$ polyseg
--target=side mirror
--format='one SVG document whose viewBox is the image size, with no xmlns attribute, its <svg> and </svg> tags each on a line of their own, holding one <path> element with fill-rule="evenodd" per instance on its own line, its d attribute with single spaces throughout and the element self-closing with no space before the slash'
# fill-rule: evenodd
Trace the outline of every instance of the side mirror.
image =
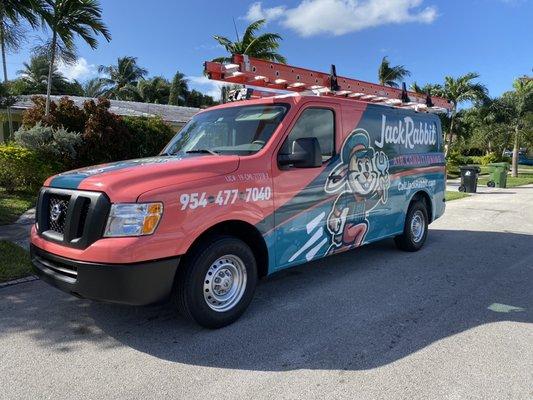
<svg viewBox="0 0 533 400">
<path fill-rule="evenodd" d="M 322 157 L 320 145 L 318 139 L 315 137 L 308 137 L 304 138 L 299 138 L 294 141 L 292 151 L 290 154 L 278 154 L 278 161 L 279 165 L 291 165 L 298 168 L 313 168 L 322 166 Z"/>
</svg>

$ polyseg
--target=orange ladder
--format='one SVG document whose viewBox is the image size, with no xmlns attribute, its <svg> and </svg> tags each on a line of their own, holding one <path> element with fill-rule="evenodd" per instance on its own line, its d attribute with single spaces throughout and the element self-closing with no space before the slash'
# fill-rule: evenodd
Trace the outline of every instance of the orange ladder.
<svg viewBox="0 0 533 400">
<path fill-rule="evenodd" d="M 228 64 L 216 62 L 205 62 L 204 66 L 205 72 L 209 79 L 221 81 L 233 84 L 240 84 L 271 89 L 328 96 L 337 96 L 372 103 L 402 108 L 409 108 L 421 111 L 440 113 L 445 113 L 451 110 L 451 103 L 444 98 L 422 94 L 406 90 L 404 83 L 400 89 L 380 85 L 354 79 L 337 76 L 335 67 L 333 64 L 330 74 L 292 66 L 254 58 L 236 53 L 232 58 L 232 62 Z M 265 91 L 248 91 L 250 97 L 264 97 L 272 94 Z"/>
</svg>

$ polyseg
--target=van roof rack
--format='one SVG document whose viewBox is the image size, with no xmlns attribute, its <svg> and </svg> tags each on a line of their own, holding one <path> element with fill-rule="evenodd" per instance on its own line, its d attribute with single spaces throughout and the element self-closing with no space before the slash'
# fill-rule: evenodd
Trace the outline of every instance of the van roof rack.
<svg viewBox="0 0 533 400">
<path fill-rule="evenodd" d="M 240 84 L 282 91 L 329 96 L 336 96 L 371 103 L 401 108 L 405 108 L 434 113 L 448 113 L 451 109 L 451 103 L 446 99 L 430 95 L 407 91 L 404 82 L 401 89 L 394 88 L 349 78 L 337 76 L 335 66 L 331 65 L 331 73 L 325 73 L 259 59 L 240 54 L 233 54 L 231 63 L 224 63 L 208 61 L 204 65 L 204 71 L 208 78 L 233 84 Z M 271 96 L 271 92 L 261 92 L 257 91 L 246 98 L 253 98 Z"/>
</svg>

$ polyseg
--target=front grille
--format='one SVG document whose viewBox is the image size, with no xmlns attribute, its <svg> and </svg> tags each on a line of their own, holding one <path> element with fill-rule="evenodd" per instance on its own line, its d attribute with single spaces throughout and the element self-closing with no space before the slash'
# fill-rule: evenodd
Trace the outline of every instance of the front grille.
<svg viewBox="0 0 533 400">
<path fill-rule="evenodd" d="M 89 211 L 90 204 L 91 204 L 89 199 L 84 199 L 82 209 L 80 213 L 80 223 L 79 221 L 77 236 L 80 237 L 82 236 L 84 231 L 85 225 Z"/>
<path fill-rule="evenodd" d="M 50 230 L 54 231 L 62 235 L 64 232 L 66 217 L 67 212 L 70 199 L 70 196 L 56 195 L 50 196 L 48 215 L 49 215 L 49 224 Z"/>
<path fill-rule="evenodd" d="M 43 188 L 40 193 L 37 208 L 38 233 L 48 240 L 61 243 L 70 247 L 85 248 L 102 237 L 110 207 L 110 201 L 104 193 L 75 190 L 48 188 Z"/>
</svg>

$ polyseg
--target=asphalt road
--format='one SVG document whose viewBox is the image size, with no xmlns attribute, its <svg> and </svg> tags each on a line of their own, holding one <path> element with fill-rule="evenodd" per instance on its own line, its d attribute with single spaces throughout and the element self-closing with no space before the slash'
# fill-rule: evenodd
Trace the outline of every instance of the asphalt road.
<svg viewBox="0 0 533 400">
<path fill-rule="evenodd" d="M 0 399 L 150 399 L 155 398 L 202 399 L 533 399 L 533 186 L 489 192 L 449 203 L 445 216 L 433 224 L 425 249 L 417 253 L 400 253 L 389 240 L 288 271 L 261 283 L 248 312 L 237 323 L 218 331 L 203 330 L 176 317 L 169 307 L 135 308 L 101 304 L 74 299 L 38 281 L 0 289 Z"/>
</svg>

